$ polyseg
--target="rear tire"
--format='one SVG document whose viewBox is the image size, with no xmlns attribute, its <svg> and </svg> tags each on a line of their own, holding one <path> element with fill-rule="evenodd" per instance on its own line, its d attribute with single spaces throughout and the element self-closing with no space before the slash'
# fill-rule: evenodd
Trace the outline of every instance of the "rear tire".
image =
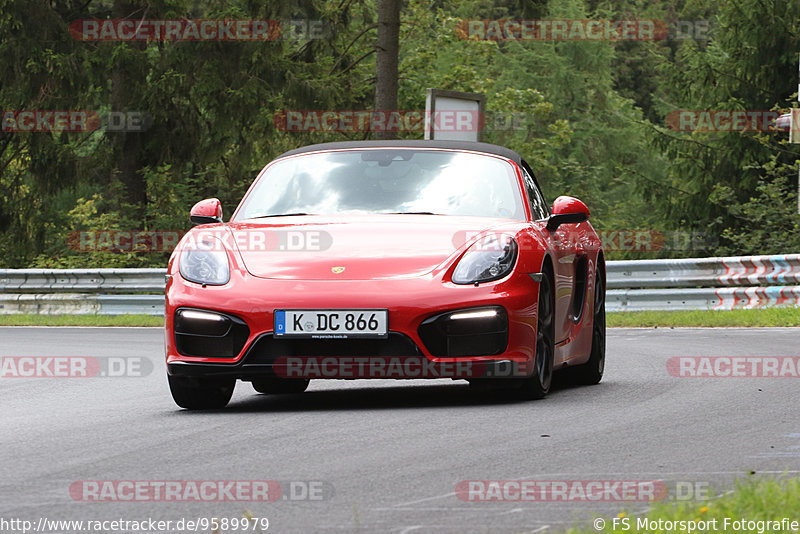
<svg viewBox="0 0 800 534">
<path fill-rule="evenodd" d="M 574 380 L 576 384 L 589 385 L 600 383 L 604 373 L 606 341 L 605 300 L 605 290 L 603 273 L 598 271 L 596 278 L 594 298 L 593 313 L 592 342 L 589 359 L 586 363 L 574 368 Z"/>
<path fill-rule="evenodd" d="M 219 409 L 225 407 L 231 399 L 235 386 L 235 378 L 224 379 L 176 377 L 168 375 L 170 389 L 173 399 L 178 406 L 191 410 Z"/>
<path fill-rule="evenodd" d="M 310 379 L 289 379 L 274 377 L 263 377 L 252 380 L 252 386 L 257 392 L 265 394 L 295 394 L 304 392 L 308 387 Z"/>
<path fill-rule="evenodd" d="M 552 381 L 555 346 L 555 303 L 552 279 L 549 273 L 545 272 L 539 287 L 536 342 L 534 365 L 534 371 L 531 376 L 523 379 L 517 394 L 521 399 L 541 399 L 549 393 Z"/>
</svg>

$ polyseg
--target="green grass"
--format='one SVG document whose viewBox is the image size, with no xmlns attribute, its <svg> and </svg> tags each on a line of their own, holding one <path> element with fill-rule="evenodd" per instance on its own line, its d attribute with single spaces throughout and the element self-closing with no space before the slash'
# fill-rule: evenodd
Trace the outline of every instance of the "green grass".
<svg viewBox="0 0 800 534">
<path fill-rule="evenodd" d="M 605 522 L 605 527 L 601 529 L 593 528 L 567 529 L 568 534 L 587 534 L 601 532 L 647 533 L 664 532 L 689 533 L 692 529 L 689 521 L 710 521 L 716 519 L 716 528 L 707 528 L 703 530 L 695 527 L 693 532 L 720 533 L 747 532 L 759 532 L 759 528 L 737 528 L 732 520 L 763 521 L 779 521 L 783 518 L 800 522 L 800 478 L 783 478 L 781 479 L 751 479 L 737 482 L 735 491 L 718 498 L 702 502 L 698 501 L 664 502 L 655 503 L 647 514 L 642 516 L 631 516 L 624 510 L 619 513 L 616 525 L 613 517 L 601 517 Z M 686 521 L 687 523 L 673 525 L 674 528 L 652 529 L 638 523 L 639 518 L 646 518 L 651 521 Z M 796 532 L 790 525 L 789 529 L 764 529 L 764 532 Z M 627 518 L 629 529 L 625 529 L 622 521 Z M 726 518 L 730 521 L 725 523 Z"/>
<path fill-rule="evenodd" d="M 620 312 L 607 314 L 607 326 L 612 327 L 785 327 L 800 326 L 800 308 L 770 308 L 766 309 L 749 309 L 725 311 L 658 311 L 636 312 Z"/>
<path fill-rule="evenodd" d="M 773 308 L 763 309 L 724 311 L 696 311 L 620 312 L 607 314 L 607 326 L 612 327 L 793 327 L 800 326 L 800 308 Z M 157 327 L 163 325 L 163 317 L 144 315 L 55 315 L 14 314 L 0 316 L 0 326 L 144 326 Z"/>
<path fill-rule="evenodd" d="M 141 326 L 152 327 L 163 326 L 165 319 L 161 316 L 139 315 L 51 315 L 26 314 L 13 314 L 9 315 L 0 315 L 0 326 L 98 326 L 121 327 L 137 327 Z"/>
</svg>

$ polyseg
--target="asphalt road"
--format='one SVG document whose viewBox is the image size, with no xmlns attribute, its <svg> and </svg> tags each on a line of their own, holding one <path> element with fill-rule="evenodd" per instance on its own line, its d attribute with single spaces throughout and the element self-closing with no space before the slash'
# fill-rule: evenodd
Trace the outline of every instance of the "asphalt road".
<svg viewBox="0 0 800 534">
<path fill-rule="evenodd" d="M 663 481 L 667 499 L 694 499 L 694 493 L 718 494 L 732 489 L 734 478 L 800 471 L 800 419 L 797 415 L 798 378 L 678 378 L 667 373 L 667 359 L 676 356 L 800 356 L 800 330 L 788 329 L 610 329 L 606 377 L 600 385 L 588 387 L 559 386 L 546 400 L 529 402 L 505 401 L 473 395 L 462 381 L 315 381 L 304 395 L 262 396 L 240 381 L 228 409 L 210 413 L 186 412 L 173 405 L 165 380 L 161 329 L 71 328 L 0 328 L 0 355 L 4 360 L 14 356 L 82 356 L 117 359 L 92 378 L 0 378 L 0 519 L 47 520 L 178 520 L 182 518 L 241 518 L 247 513 L 269 519 L 269 533 L 354 532 L 532 532 L 562 529 L 577 522 L 590 528 L 595 517 L 610 519 L 623 509 L 634 515 L 648 509 L 648 502 L 586 502 L 575 496 L 555 502 L 466 502 L 455 495 L 457 483 L 469 480 L 520 480 L 573 481 Z M 85 481 L 231 481 L 273 480 L 282 483 L 281 499 L 273 502 L 80 501 L 82 493 L 69 493 Z M 122 372 L 121 357 L 137 365 Z M 7 525 L 0 532 L 20 532 Z"/>
</svg>

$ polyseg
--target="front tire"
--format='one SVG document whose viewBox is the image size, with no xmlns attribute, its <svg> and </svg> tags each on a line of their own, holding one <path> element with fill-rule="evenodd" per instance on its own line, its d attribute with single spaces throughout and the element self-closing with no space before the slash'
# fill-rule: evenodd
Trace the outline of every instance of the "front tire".
<svg viewBox="0 0 800 534">
<path fill-rule="evenodd" d="M 599 383 L 603 377 L 605 364 L 606 340 L 605 301 L 605 289 L 603 273 L 599 270 L 596 277 L 593 310 L 592 342 L 589 360 L 584 364 L 577 366 L 574 370 L 576 384 L 590 385 Z"/>
<path fill-rule="evenodd" d="M 536 348 L 535 352 L 534 371 L 532 375 L 524 379 L 518 392 L 522 399 L 541 399 L 549 393 L 552 381 L 555 346 L 555 302 L 552 279 L 549 273 L 545 272 L 539 287 L 537 318 Z"/>
<path fill-rule="evenodd" d="M 176 404 L 183 408 L 192 410 L 220 409 L 225 407 L 231 399 L 235 386 L 235 378 L 225 379 L 197 378 L 177 377 L 168 375 L 168 380 L 172 396 Z"/>
</svg>

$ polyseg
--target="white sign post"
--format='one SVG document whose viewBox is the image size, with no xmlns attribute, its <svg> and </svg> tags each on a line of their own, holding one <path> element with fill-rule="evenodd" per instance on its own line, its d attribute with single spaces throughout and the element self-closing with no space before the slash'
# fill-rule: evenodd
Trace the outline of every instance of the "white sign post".
<svg viewBox="0 0 800 534">
<path fill-rule="evenodd" d="M 478 93 L 470 93 L 428 88 L 426 92 L 425 140 L 445 140 L 480 141 L 484 123 L 485 95 Z"/>
</svg>

